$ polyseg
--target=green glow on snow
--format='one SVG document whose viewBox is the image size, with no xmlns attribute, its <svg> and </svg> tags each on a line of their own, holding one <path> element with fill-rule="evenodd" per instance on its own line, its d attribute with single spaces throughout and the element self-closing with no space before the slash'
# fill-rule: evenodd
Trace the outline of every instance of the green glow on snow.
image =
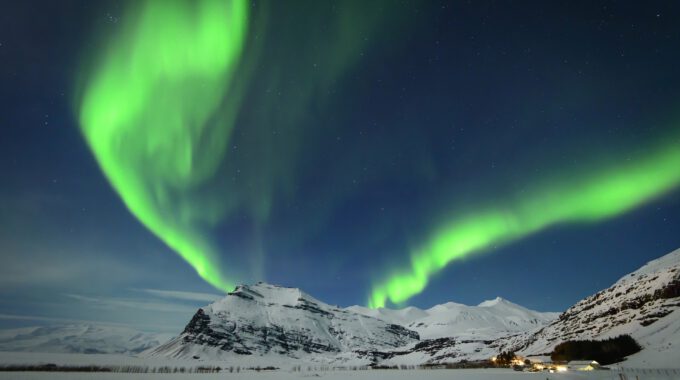
<svg viewBox="0 0 680 380">
<path fill-rule="evenodd" d="M 203 279 L 222 291 L 232 286 L 222 274 L 217 257 L 211 246 L 199 232 L 201 226 L 215 224 L 218 211 L 199 196 L 200 187 L 216 173 L 223 157 L 235 116 L 224 112 L 231 99 L 228 91 L 242 51 L 247 28 L 247 4 L 245 0 L 217 1 L 205 0 L 197 1 L 149 1 L 135 3 L 135 11 L 129 13 L 130 20 L 105 48 L 100 60 L 86 82 L 80 109 L 80 123 L 83 134 L 102 170 L 127 207 L 144 225 L 192 266 Z"/>
<path fill-rule="evenodd" d="M 384 282 L 373 287 L 369 302 L 370 308 L 384 307 L 388 300 L 395 304 L 402 303 L 425 289 L 430 277 L 453 261 L 481 251 L 494 245 L 516 240 L 559 223 L 596 222 L 624 213 L 667 192 L 680 184 L 680 146 L 676 142 L 636 162 L 628 162 L 618 167 L 584 176 L 578 176 L 537 188 L 526 196 L 500 208 L 489 208 L 477 213 L 456 219 L 435 232 L 426 244 L 412 252 L 409 270 L 396 272 Z"/>
</svg>

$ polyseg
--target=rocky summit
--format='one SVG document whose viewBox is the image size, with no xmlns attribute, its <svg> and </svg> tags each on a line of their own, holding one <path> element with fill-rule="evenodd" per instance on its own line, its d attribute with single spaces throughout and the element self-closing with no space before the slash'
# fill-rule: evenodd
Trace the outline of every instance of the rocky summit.
<svg viewBox="0 0 680 380">
<path fill-rule="evenodd" d="M 149 353 L 153 356 L 188 357 L 200 356 L 202 351 L 210 352 L 211 356 L 238 355 L 282 355 L 293 359 L 314 354 L 335 354 L 357 350 L 383 350 L 397 348 L 419 340 L 418 333 L 399 325 L 323 303 L 297 289 L 277 286 L 263 283 L 250 286 L 239 286 L 224 298 L 202 309 L 198 310 L 181 334 L 176 338 Z"/>
</svg>

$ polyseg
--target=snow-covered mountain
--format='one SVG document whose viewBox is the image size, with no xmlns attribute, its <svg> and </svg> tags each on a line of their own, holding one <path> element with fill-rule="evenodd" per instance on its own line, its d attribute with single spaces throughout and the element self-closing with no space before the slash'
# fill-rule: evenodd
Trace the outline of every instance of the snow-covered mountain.
<svg viewBox="0 0 680 380">
<path fill-rule="evenodd" d="M 560 313 L 540 312 L 533 311 L 499 297 L 493 300 L 483 302 L 476 306 L 471 306 L 450 302 L 432 307 L 426 310 L 410 307 L 401 310 L 381 309 L 370 309 L 359 306 L 353 306 L 348 309 L 362 314 L 372 316 L 393 323 L 400 324 L 419 333 L 421 339 L 433 339 L 445 337 L 452 337 L 489 340 L 530 330 L 544 326 L 558 317 Z"/>
<path fill-rule="evenodd" d="M 172 338 L 171 334 L 144 333 L 130 328 L 104 325 L 84 324 L 70 324 L 68 325 L 58 325 L 0 330 L 0 351 L 61 353 L 136 354 L 166 342 Z"/>
<path fill-rule="evenodd" d="M 417 333 L 399 325 L 329 305 L 317 300 L 298 289 L 281 287 L 264 283 L 249 286 L 240 286 L 223 298 L 198 311 L 180 335 L 169 342 L 149 352 L 147 355 L 177 358 L 230 358 L 249 355 L 273 357 L 302 358 L 312 355 L 327 356 L 358 350 L 387 350 L 403 346 L 420 338 Z"/>
<path fill-rule="evenodd" d="M 678 366 L 674 361 L 680 356 L 680 272 L 680 249 L 650 262 L 638 270 L 623 277 L 610 287 L 578 302 L 546 326 L 500 336 L 488 335 L 489 340 L 475 338 L 466 334 L 423 341 L 401 349 L 374 354 L 383 365 L 454 362 L 464 360 L 484 360 L 503 351 L 515 351 L 524 356 L 538 356 L 549 355 L 557 344 L 569 340 L 604 339 L 628 333 L 643 347 L 642 351 L 628 358 L 626 365 L 631 366 L 665 368 Z M 484 302 L 479 306 L 487 306 L 504 302 L 496 300 Z"/>
<path fill-rule="evenodd" d="M 489 357 L 497 353 L 499 346 L 492 344 L 498 339 L 542 327 L 557 317 L 557 313 L 538 313 L 499 298 L 476 306 L 448 303 L 425 310 L 412 307 L 400 310 L 370 309 L 358 306 L 340 308 L 326 304 L 297 289 L 281 287 L 264 283 L 249 286 L 240 286 L 224 298 L 198 311 L 180 336 L 144 354 L 153 357 L 224 359 L 263 357 L 270 361 L 280 357 L 336 363 L 373 363 L 405 354 L 410 350 L 436 351 L 443 343 L 478 354 L 483 350 Z M 449 358 L 461 356 L 446 352 Z M 430 339 L 420 341 L 420 334 Z"/>
<path fill-rule="evenodd" d="M 676 357 L 680 357 L 680 290 L 680 249 L 652 261 L 635 271 L 623 277 L 610 287 L 580 301 L 566 311 L 553 323 L 529 337 L 520 348 L 522 353 L 529 355 L 536 355 L 551 352 L 556 345 L 566 340 L 603 339 L 613 337 L 623 334 L 629 334 L 648 351 L 656 351 L 660 357 L 667 356 L 672 351 Z"/>
<path fill-rule="evenodd" d="M 558 317 L 560 313 L 540 312 L 533 311 L 499 297 L 493 300 L 485 301 L 476 306 L 471 306 L 450 302 L 424 310 L 411 307 L 401 310 L 379 309 L 371 309 L 355 306 L 351 307 L 352 310 L 403 325 L 418 332 L 424 340 L 398 349 L 385 352 L 372 352 L 367 358 L 371 361 L 386 365 L 437 363 L 485 360 L 526 341 L 527 337 L 547 325 Z"/>
<path fill-rule="evenodd" d="M 582 300 L 561 314 L 536 312 L 500 298 L 470 306 L 450 302 L 424 310 L 413 307 L 397 310 L 356 307 L 341 308 L 324 303 L 299 290 L 262 283 L 238 287 L 224 298 L 198 310 L 180 335 L 162 344 L 160 337 L 122 328 L 91 326 L 67 326 L 19 329 L 0 331 L 0 350 L 68 352 L 135 353 L 148 348 L 141 356 L 148 357 L 179 359 L 222 360 L 259 365 L 284 365 L 301 361 L 336 365 L 377 363 L 386 365 L 435 363 L 485 360 L 503 351 L 513 350 L 525 356 L 549 354 L 559 342 L 577 339 L 603 339 L 628 333 L 644 347 L 643 351 L 632 356 L 627 363 L 643 366 L 668 366 L 668 358 L 680 357 L 680 281 L 680 250 L 677 250 L 622 278 L 609 288 Z"/>
<path fill-rule="evenodd" d="M 351 310 L 402 325 L 419 333 L 423 340 L 398 349 L 385 352 L 372 352 L 366 357 L 369 361 L 389 365 L 435 363 L 485 360 L 526 341 L 527 337 L 556 319 L 560 313 L 540 312 L 533 311 L 499 297 L 493 300 L 485 301 L 476 306 L 471 306 L 450 302 L 424 310 L 412 307 L 399 310 L 383 309 L 370 309 L 352 305 Z"/>
</svg>

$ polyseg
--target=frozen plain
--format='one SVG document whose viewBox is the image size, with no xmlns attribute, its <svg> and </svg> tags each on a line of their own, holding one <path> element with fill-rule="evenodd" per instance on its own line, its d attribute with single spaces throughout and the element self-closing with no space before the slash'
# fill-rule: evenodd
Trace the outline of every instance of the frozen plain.
<svg viewBox="0 0 680 380">
<path fill-rule="evenodd" d="M 518 372 L 507 369 L 456 369 L 448 370 L 361 370 L 357 371 L 293 372 L 282 371 L 262 372 L 223 373 L 209 374 L 160 374 L 98 373 L 61 373 L 39 372 L 0 372 L 0 379 L 33 380 L 45 380 L 49 379 L 64 380 L 130 380 L 134 379 L 149 380 L 204 380 L 223 379 L 246 380 L 276 380 L 311 379 L 315 378 L 331 380 L 370 380 L 387 379 L 404 380 L 408 379 L 437 380 L 451 379 L 470 380 L 498 379 L 502 380 L 547 379 L 553 380 L 590 379 L 604 380 L 615 379 L 632 379 L 659 380 L 672 379 L 677 377 L 655 374 L 625 374 L 622 378 L 619 371 L 600 371 L 557 373 L 534 373 Z"/>
<path fill-rule="evenodd" d="M 514 371 L 510 369 L 425 369 L 403 370 L 345 370 L 341 369 L 315 370 L 314 366 L 320 363 L 308 363 L 302 366 L 300 371 L 292 371 L 290 366 L 283 362 L 270 363 L 282 369 L 271 371 L 258 371 L 242 369 L 239 373 L 226 371 L 227 366 L 244 368 L 263 364 L 254 362 L 227 363 L 218 361 L 165 360 L 110 354 L 60 354 L 50 353 L 0 352 L 0 366 L 10 365 L 55 363 L 59 365 L 85 366 L 90 365 L 109 367 L 130 366 L 157 368 L 162 366 L 192 368 L 200 366 L 220 366 L 226 369 L 220 373 L 117 373 L 95 372 L 0 372 L 0 380 L 71 380 L 204 380 L 223 379 L 246 380 L 284 380 L 321 378 L 331 380 L 378 380 L 387 379 L 404 380 L 408 379 L 429 380 L 451 379 L 470 380 L 498 379 L 505 380 L 571 380 L 582 379 L 605 380 L 663 380 L 680 379 L 680 371 L 677 367 L 676 360 L 665 352 L 658 352 L 646 350 L 634 355 L 622 363 L 623 370 L 616 365 L 610 366 L 612 370 L 556 373 L 540 372 L 535 373 Z M 306 369 L 307 365 L 312 365 L 311 371 Z M 676 368 L 667 370 L 657 368 Z"/>
<path fill-rule="evenodd" d="M 604 372 L 590 373 L 556 374 L 534 373 L 523 373 L 510 370 L 496 369 L 491 370 L 479 369 L 471 370 L 462 369 L 458 370 L 377 370 L 355 371 L 313 372 L 283 372 L 279 371 L 267 372 L 248 372 L 236 374 L 136 374 L 110 373 L 79 373 L 21 372 L 8 372 L 0 374 L 0 379 L 35 380 L 55 379 L 94 380 L 146 379 L 151 380 L 175 380 L 194 379 L 198 380 L 227 379 L 257 380 L 261 379 L 279 379 L 283 380 L 298 379 L 324 378 L 330 380 L 352 379 L 359 380 L 388 379 L 468 379 L 472 380 L 493 379 L 513 380 L 528 379 L 611 379 L 614 374 Z"/>
</svg>

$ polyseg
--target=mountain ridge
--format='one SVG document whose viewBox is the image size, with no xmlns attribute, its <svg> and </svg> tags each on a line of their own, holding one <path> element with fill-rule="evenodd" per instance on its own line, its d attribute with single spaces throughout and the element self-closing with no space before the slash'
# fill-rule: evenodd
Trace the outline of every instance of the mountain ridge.
<svg viewBox="0 0 680 380">
<path fill-rule="evenodd" d="M 628 363 L 644 366 L 674 364 L 666 359 L 680 355 L 680 249 L 645 264 L 637 270 L 623 276 L 611 286 L 579 301 L 562 313 L 539 312 L 531 310 L 500 297 L 471 306 L 450 302 L 423 309 L 408 307 L 401 309 L 371 309 L 356 305 L 343 308 L 326 304 L 297 288 L 290 288 L 264 283 L 238 286 L 224 297 L 198 310 L 180 334 L 164 343 L 148 344 L 155 338 L 121 330 L 126 338 L 104 344 L 112 331 L 81 328 L 79 335 L 56 330 L 31 328 L 16 332 L 0 331 L 0 350 L 31 351 L 52 349 L 58 352 L 119 352 L 133 355 L 146 348 L 140 356 L 177 359 L 248 361 L 254 365 L 302 361 L 335 365 L 399 365 L 486 360 L 502 351 L 513 351 L 523 356 L 539 356 L 549 354 L 556 345 L 568 340 L 605 339 L 628 333 L 643 346 L 643 351 L 630 357 Z M 72 339 L 84 334 L 93 338 Z"/>
<path fill-rule="evenodd" d="M 546 325 L 558 313 L 542 313 L 533 311 L 500 298 L 483 302 L 481 306 L 471 306 L 450 302 L 424 310 L 414 307 L 397 310 L 387 309 L 369 309 L 358 305 L 342 308 L 324 303 L 297 288 L 291 288 L 260 282 L 253 285 L 240 285 L 226 296 L 199 310 L 178 337 L 146 353 L 153 357 L 192 358 L 232 358 L 242 356 L 258 355 L 270 358 L 277 355 L 294 359 L 305 359 L 328 361 L 359 361 L 367 365 L 376 360 L 372 353 L 393 351 L 419 343 L 430 338 L 451 337 L 487 341 Z"/>
<path fill-rule="evenodd" d="M 71 323 L 0 330 L 0 351 L 27 352 L 110 354 L 121 354 L 134 355 L 161 344 L 172 338 L 172 334 L 142 332 L 131 328 L 87 323 Z"/>
</svg>

